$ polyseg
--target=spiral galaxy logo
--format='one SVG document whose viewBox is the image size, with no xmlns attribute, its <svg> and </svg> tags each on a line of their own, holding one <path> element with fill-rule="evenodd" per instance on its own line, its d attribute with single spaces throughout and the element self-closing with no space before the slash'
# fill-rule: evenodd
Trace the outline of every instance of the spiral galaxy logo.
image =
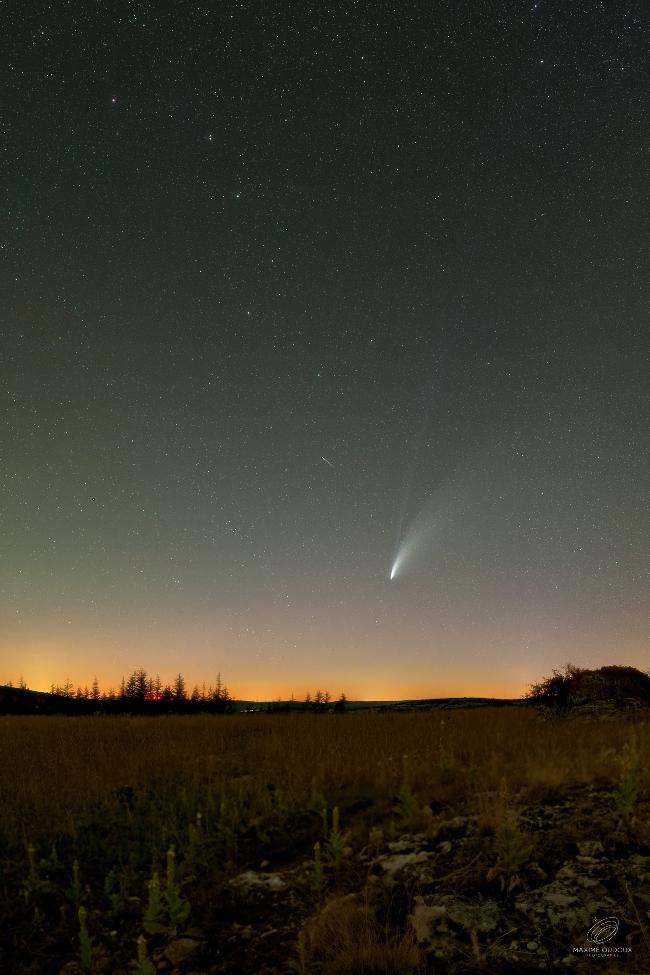
<svg viewBox="0 0 650 975">
<path fill-rule="evenodd" d="M 614 916 L 597 919 L 587 933 L 587 937 L 592 944 L 600 945 L 610 941 L 617 933 L 619 928 L 619 920 L 615 917 Z"/>
</svg>

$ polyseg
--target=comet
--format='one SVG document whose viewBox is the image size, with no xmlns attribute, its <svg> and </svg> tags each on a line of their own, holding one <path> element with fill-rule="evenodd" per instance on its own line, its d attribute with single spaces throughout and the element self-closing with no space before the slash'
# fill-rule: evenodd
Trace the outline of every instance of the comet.
<svg viewBox="0 0 650 975">
<path fill-rule="evenodd" d="M 443 554 L 454 544 L 452 533 L 454 529 L 463 531 L 474 507 L 485 494 L 485 471 L 494 469 L 495 463 L 504 463 L 491 445 L 477 448 L 454 467 L 440 473 L 431 487 L 431 493 L 414 514 L 407 518 L 411 491 L 406 495 L 399 519 L 398 533 L 389 575 L 390 581 L 414 571 L 431 570 Z"/>
<path fill-rule="evenodd" d="M 407 570 L 411 571 L 434 545 L 440 546 L 445 529 L 449 527 L 449 512 L 446 505 L 442 504 L 440 499 L 434 496 L 414 518 L 403 533 L 395 552 L 390 570 L 389 579 L 391 581 L 404 574 Z"/>
<path fill-rule="evenodd" d="M 402 542 L 395 555 L 390 571 L 389 581 L 393 581 L 404 569 L 405 564 L 408 560 L 415 546 L 413 536 L 407 536 Z"/>
<path fill-rule="evenodd" d="M 323 455 L 321 455 L 321 458 L 327 465 L 333 469 L 335 469 L 335 465 Z"/>
</svg>

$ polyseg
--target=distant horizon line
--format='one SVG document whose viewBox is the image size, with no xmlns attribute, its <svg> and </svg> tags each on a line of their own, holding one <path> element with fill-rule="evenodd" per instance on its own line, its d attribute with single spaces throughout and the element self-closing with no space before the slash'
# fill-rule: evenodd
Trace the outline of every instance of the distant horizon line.
<svg viewBox="0 0 650 975">
<path fill-rule="evenodd" d="M 446 694 L 437 696 L 382 698 L 369 698 L 349 697 L 343 693 L 337 698 L 329 695 L 325 703 L 333 705 L 343 699 L 350 705 L 357 704 L 380 705 L 384 704 L 417 703 L 435 701 L 473 700 L 482 701 L 509 701 L 514 702 L 524 700 L 525 695 L 511 697 L 486 694 Z M 94 700 L 87 686 L 81 690 L 88 690 L 90 695 L 78 697 L 76 691 L 79 687 L 69 694 L 64 693 L 64 689 L 57 685 L 48 689 L 30 687 L 25 684 L 17 684 L 10 682 L 0 685 L 0 691 L 7 690 L 64 697 L 70 700 Z M 265 705 L 270 704 L 292 704 L 301 705 L 314 702 L 314 697 L 290 695 L 291 697 L 258 698 L 234 697 L 228 695 L 228 700 L 235 704 Z M 108 692 L 101 691 L 99 700 L 121 700 L 119 692 L 110 687 Z M 144 700 L 152 704 L 157 703 L 161 698 L 145 696 Z M 113 698 L 108 696 L 109 691 L 113 693 Z M 198 699 L 208 701 L 207 697 Z M 184 699 L 190 701 L 190 695 Z M 227 688 L 223 690 L 228 693 Z"/>
<path fill-rule="evenodd" d="M 344 699 L 348 704 L 405 704 L 426 701 L 451 701 L 472 700 L 495 701 L 519 701 L 525 699 L 525 693 L 515 697 L 490 694 L 445 694 L 435 695 L 429 694 L 422 697 L 351 697 L 343 691 L 336 697 L 321 689 L 298 696 L 292 693 L 289 697 L 238 697 L 231 695 L 226 684 L 209 684 L 202 682 L 201 688 L 205 685 L 206 693 L 197 700 L 208 700 L 207 694 L 211 689 L 213 696 L 217 689 L 234 704 L 302 704 L 313 702 L 319 691 L 323 696 L 323 703 L 335 705 L 337 701 Z M 93 695 L 93 686 L 69 685 L 66 693 L 66 685 L 51 684 L 48 688 L 31 687 L 21 680 L 17 683 L 11 680 L 6 683 L 0 683 L 0 690 L 22 691 L 33 694 L 48 694 L 73 700 L 120 700 L 123 683 L 121 679 L 118 688 L 112 686 L 105 690 L 98 689 L 98 697 Z M 160 700 L 160 695 L 149 695 L 145 694 L 143 699 L 153 704 Z M 200 690 L 200 685 L 194 684 L 191 692 L 186 694 L 185 699 L 189 701 L 194 690 Z M 164 684 L 161 688 L 173 690 L 174 684 Z M 78 695 L 80 689 L 82 694 Z"/>
</svg>

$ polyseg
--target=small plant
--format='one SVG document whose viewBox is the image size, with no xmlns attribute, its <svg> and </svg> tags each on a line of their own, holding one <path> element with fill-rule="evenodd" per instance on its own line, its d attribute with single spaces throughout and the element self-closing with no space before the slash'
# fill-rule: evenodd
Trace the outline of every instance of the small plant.
<svg viewBox="0 0 650 975">
<path fill-rule="evenodd" d="M 79 929 L 79 950 L 81 965 L 84 971 L 88 972 L 92 969 L 93 953 L 92 942 L 86 926 L 86 921 L 87 913 L 85 907 L 79 907 L 78 911 Z"/>
<path fill-rule="evenodd" d="M 40 885 L 40 879 L 37 868 L 36 863 L 35 849 L 34 845 L 30 843 L 27 847 L 28 869 L 27 875 L 23 880 L 21 891 L 26 901 L 29 901 L 37 891 Z"/>
<path fill-rule="evenodd" d="M 311 786 L 310 805 L 313 810 L 317 812 L 325 807 L 325 799 L 316 776 L 313 776 L 311 782 Z"/>
<path fill-rule="evenodd" d="M 628 900 L 634 914 L 633 918 L 625 917 L 626 923 L 633 929 L 637 930 L 645 946 L 650 960 L 650 889 L 632 892 L 627 882 L 624 885 Z M 637 897 L 644 903 L 640 910 L 636 901 Z"/>
<path fill-rule="evenodd" d="M 72 881 L 70 886 L 67 891 L 67 895 L 68 899 L 76 909 L 80 907 L 82 896 L 82 891 L 80 879 L 80 872 L 78 860 L 76 858 L 73 863 L 72 876 Z"/>
<path fill-rule="evenodd" d="M 306 940 L 303 932 L 301 931 L 298 936 L 296 948 L 297 950 L 297 959 L 290 961 L 290 969 L 298 975 L 307 975 L 308 970 L 307 966 L 308 960 L 308 954 Z"/>
<path fill-rule="evenodd" d="M 494 840 L 497 861 L 487 874 L 488 881 L 499 877 L 502 890 L 507 888 L 509 893 L 522 882 L 517 873 L 530 856 L 531 846 L 518 824 L 517 815 L 512 803 L 505 779 L 502 779 L 497 802 L 496 817 L 496 826 Z"/>
<path fill-rule="evenodd" d="M 322 828 L 323 837 L 326 841 L 328 837 L 328 831 L 329 827 L 328 822 L 328 812 L 326 807 L 324 807 L 321 812 Z"/>
<path fill-rule="evenodd" d="M 438 767 L 441 781 L 445 784 L 453 782 L 456 777 L 457 771 L 456 763 L 453 755 L 441 742 L 438 763 Z"/>
<path fill-rule="evenodd" d="M 402 777 L 400 786 L 397 796 L 397 816 L 406 823 L 411 821 L 416 810 L 416 797 L 411 787 L 410 772 L 408 761 L 408 756 L 404 755 L 402 763 Z"/>
<path fill-rule="evenodd" d="M 236 857 L 238 844 L 237 842 L 236 825 L 237 819 L 235 810 L 229 804 L 224 796 L 222 796 L 219 811 L 219 836 L 222 848 L 224 858 L 228 861 L 234 861 Z"/>
<path fill-rule="evenodd" d="M 339 815 L 339 810 L 336 806 L 332 812 L 332 826 L 327 841 L 327 849 L 330 857 L 337 871 L 339 870 L 342 864 L 345 851 L 343 836 L 340 830 Z"/>
<path fill-rule="evenodd" d="M 148 957 L 146 941 L 143 935 L 139 935 L 137 942 L 137 957 L 136 962 L 135 975 L 156 975 L 154 965 Z"/>
<path fill-rule="evenodd" d="M 167 933 L 174 933 L 186 920 L 190 911 L 189 903 L 182 896 L 180 888 L 176 878 L 176 863 L 174 846 L 170 846 L 167 852 L 165 886 L 162 891 L 158 873 L 154 872 L 152 877 L 148 884 L 148 900 L 143 919 L 143 927 L 148 934 Z"/>
<path fill-rule="evenodd" d="M 202 813 L 197 810 L 194 823 L 190 823 L 188 831 L 189 835 L 188 841 L 187 860 L 193 865 L 197 865 L 201 859 L 202 835 Z"/>
<path fill-rule="evenodd" d="M 320 895 L 322 891 L 324 883 L 324 872 L 321 851 L 321 845 L 319 841 L 314 846 L 314 854 L 313 871 L 311 879 L 311 885 L 315 892 Z"/>
<path fill-rule="evenodd" d="M 35 846 L 31 843 L 27 846 L 27 854 L 28 866 L 27 875 L 23 877 L 20 887 L 21 893 L 26 903 L 31 902 L 37 895 L 42 894 L 53 893 L 56 889 L 53 883 L 41 874 L 41 868 L 44 864 L 49 866 L 49 860 L 37 863 Z"/>
<path fill-rule="evenodd" d="M 368 840 L 368 846 L 374 856 L 378 856 L 381 848 L 384 842 L 384 831 L 381 827 L 373 826 L 370 830 Z"/>
<path fill-rule="evenodd" d="M 183 898 L 176 877 L 176 864 L 174 847 L 170 846 L 167 852 L 166 863 L 166 886 L 164 896 L 164 902 L 171 928 L 176 929 L 186 921 L 191 910 L 188 901 Z"/>
<path fill-rule="evenodd" d="M 111 870 L 106 876 L 103 887 L 104 891 L 104 895 L 109 905 L 110 916 L 114 919 L 123 913 L 124 909 L 124 898 L 123 883 L 118 881 L 114 870 Z"/>
<path fill-rule="evenodd" d="M 54 872 L 60 870 L 62 865 L 57 852 L 56 846 L 53 842 L 49 855 L 40 860 L 40 869 L 49 872 Z"/>
<path fill-rule="evenodd" d="M 624 744 L 620 753 L 617 757 L 618 769 L 618 774 L 613 795 L 616 808 L 625 823 L 630 824 L 634 822 L 636 807 L 642 790 L 644 769 L 643 757 L 637 746 L 636 735 L 632 733 L 630 740 Z"/>
<path fill-rule="evenodd" d="M 400 827 L 415 830 L 427 830 L 431 824 L 431 809 L 427 806 L 420 806 L 416 795 L 412 788 L 410 770 L 408 762 L 408 756 L 404 754 L 402 766 L 402 778 L 397 797 L 397 807 L 396 811 Z"/>
<path fill-rule="evenodd" d="M 479 773 L 479 769 L 477 765 L 473 763 L 470 763 L 465 770 L 466 783 L 465 784 L 466 793 L 474 796 L 478 789 Z"/>
<path fill-rule="evenodd" d="M 159 877 L 158 873 L 156 871 L 148 883 L 148 900 L 143 919 L 143 927 L 147 933 L 152 934 L 164 932 L 166 928 L 163 922 L 164 911 L 163 907 Z"/>
</svg>

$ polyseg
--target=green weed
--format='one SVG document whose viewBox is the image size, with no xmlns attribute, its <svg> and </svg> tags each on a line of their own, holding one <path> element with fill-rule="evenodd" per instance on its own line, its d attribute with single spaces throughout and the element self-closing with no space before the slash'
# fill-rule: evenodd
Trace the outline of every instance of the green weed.
<svg viewBox="0 0 650 975">
<path fill-rule="evenodd" d="M 298 975 L 307 975 L 308 969 L 308 952 L 304 933 L 301 931 L 298 936 L 296 948 L 297 954 L 297 958 L 290 961 L 290 969 Z"/>
<path fill-rule="evenodd" d="M 80 872 L 78 860 L 76 858 L 73 863 L 72 877 L 72 881 L 67 891 L 67 897 L 74 907 L 78 909 L 81 903 L 82 895 L 82 890 L 80 878 Z"/>
<path fill-rule="evenodd" d="M 93 964 L 93 951 L 92 942 L 86 926 L 86 921 L 87 913 L 85 907 L 79 907 L 78 911 L 79 931 L 79 953 L 82 967 L 84 971 L 90 972 Z"/>
<path fill-rule="evenodd" d="M 156 975 L 156 970 L 153 964 L 148 957 L 146 941 L 143 935 L 139 935 L 137 942 L 137 953 L 136 966 L 134 970 L 134 975 Z"/>
<path fill-rule="evenodd" d="M 324 870 L 323 866 L 320 841 L 314 845 L 314 855 L 313 868 L 311 878 L 311 885 L 314 891 L 319 895 L 322 893 L 324 882 Z"/>
<path fill-rule="evenodd" d="M 530 856 L 531 846 L 526 836 L 519 827 L 517 814 L 512 802 L 505 779 L 502 779 L 497 802 L 496 815 L 496 825 L 494 837 L 494 845 L 497 858 L 496 862 L 487 875 L 488 880 L 498 878 L 502 889 L 507 888 L 509 892 L 521 883 L 518 873 Z"/>
<path fill-rule="evenodd" d="M 338 807 L 335 807 L 332 812 L 332 825 L 327 840 L 327 850 L 330 858 L 337 872 L 341 867 L 345 852 L 345 846 L 342 834 L 340 830 L 339 813 Z"/>
<path fill-rule="evenodd" d="M 378 856 L 384 843 L 385 838 L 384 831 L 381 827 L 374 826 L 369 830 L 368 843 L 368 847 L 374 857 Z"/>
<path fill-rule="evenodd" d="M 410 766 L 408 756 L 404 755 L 402 761 L 402 776 L 400 786 L 397 794 L 396 811 L 397 818 L 400 828 L 419 831 L 428 829 L 432 821 L 430 808 L 420 803 L 412 787 Z"/>
<path fill-rule="evenodd" d="M 27 855 L 28 869 L 26 875 L 23 876 L 21 884 L 21 894 L 26 903 L 29 903 L 41 895 L 56 893 L 56 886 L 41 872 L 43 865 L 46 861 L 41 861 L 37 863 L 35 844 L 29 843 L 27 849 Z"/>
<path fill-rule="evenodd" d="M 618 768 L 618 774 L 613 795 L 616 808 L 625 824 L 630 824 L 634 823 L 636 807 L 642 790 L 644 771 L 644 759 L 638 748 L 634 731 L 629 740 L 625 742 L 617 758 Z"/>
<path fill-rule="evenodd" d="M 123 875 L 118 879 L 114 870 L 110 870 L 104 879 L 103 890 L 104 896 L 109 906 L 109 916 L 113 921 L 123 914 L 125 905 L 125 896 Z"/>
<path fill-rule="evenodd" d="M 166 883 L 164 895 L 164 903 L 170 926 L 174 930 L 184 924 L 190 912 L 190 904 L 182 897 L 176 876 L 176 860 L 174 847 L 172 846 L 167 850 L 166 863 Z"/>
<path fill-rule="evenodd" d="M 148 884 L 148 899 L 143 918 L 143 926 L 146 932 L 150 934 L 160 933 L 166 931 L 166 927 L 164 923 L 164 908 L 161 893 L 159 874 L 155 871 Z"/>
</svg>

